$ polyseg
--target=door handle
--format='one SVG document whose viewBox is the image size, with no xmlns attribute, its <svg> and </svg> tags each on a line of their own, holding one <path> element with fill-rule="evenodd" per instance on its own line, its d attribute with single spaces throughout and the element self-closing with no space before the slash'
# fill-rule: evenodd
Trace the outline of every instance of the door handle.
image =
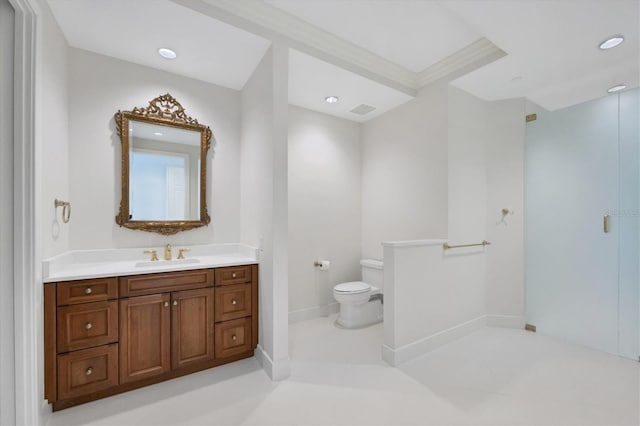
<svg viewBox="0 0 640 426">
<path fill-rule="evenodd" d="M 605 233 L 609 233 L 610 229 L 609 222 L 610 216 L 607 214 L 603 216 L 603 232 Z"/>
</svg>

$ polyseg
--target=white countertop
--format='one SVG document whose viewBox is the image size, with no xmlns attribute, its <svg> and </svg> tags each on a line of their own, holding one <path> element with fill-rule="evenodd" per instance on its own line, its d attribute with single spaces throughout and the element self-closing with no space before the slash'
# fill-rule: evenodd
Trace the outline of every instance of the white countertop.
<svg viewBox="0 0 640 426">
<path fill-rule="evenodd" d="M 205 269 L 217 267 L 254 264 L 259 262 L 259 249 L 243 244 L 212 244 L 208 245 L 181 246 L 172 248 L 174 261 L 160 261 L 150 262 L 150 255 L 142 253 L 146 250 L 156 250 L 159 258 L 162 259 L 165 247 L 111 249 L 70 251 L 43 261 L 43 283 L 107 277 L 146 274 L 160 272 L 201 269 Z M 175 260 L 179 248 L 187 248 L 191 250 L 185 254 L 185 260 Z"/>
</svg>

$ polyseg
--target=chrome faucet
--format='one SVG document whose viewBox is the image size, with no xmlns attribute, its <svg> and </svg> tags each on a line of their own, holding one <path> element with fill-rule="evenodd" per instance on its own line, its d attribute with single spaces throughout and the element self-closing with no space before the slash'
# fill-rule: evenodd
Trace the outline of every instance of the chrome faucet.
<svg viewBox="0 0 640 426">
<path fill-rule="evenodd" d="M 166 244 L 164 252 L 164 260 L 172 260 L 171 246 L 170 244 Z"/>
</svg>

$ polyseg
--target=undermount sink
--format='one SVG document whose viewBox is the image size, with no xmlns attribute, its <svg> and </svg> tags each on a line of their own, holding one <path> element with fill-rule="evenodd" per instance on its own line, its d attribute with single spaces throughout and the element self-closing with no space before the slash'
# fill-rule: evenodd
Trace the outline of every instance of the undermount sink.
<svg viewBox="0 0 640 426">
<path fill-rule="evenodd" d="M 196 258 L 189 258 L 187 259 L 160 260 L 156 261 L 145 261 L 137 262 L 135 265 L 136 268 L 143 267 L 157 267 L 177 265 L 190 264 L 195 264 L 200 263 L 200 260 Z"/>
</svg>

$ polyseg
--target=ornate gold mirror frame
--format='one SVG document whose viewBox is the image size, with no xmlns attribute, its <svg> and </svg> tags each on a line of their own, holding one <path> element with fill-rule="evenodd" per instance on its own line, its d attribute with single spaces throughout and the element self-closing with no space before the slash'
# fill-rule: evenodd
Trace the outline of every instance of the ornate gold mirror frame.
<svg viewBox="0 0 640 426">
<path fill-rule="evenodd" d="M 188 116 L 182 106 L 177 100 L 167 93 L 150 101 L 148 107 L 135 108 L 131 111 L 118 111 L 114 116 L 117 132 L 120 138 L 122 146 L 122 160 L 121 165 L 122 173 L 122 192 L 119 212 L 115 218 L 116 223 L 122 227 L 159 233 L 165 235 L 171 235 L 178 232 L 208 225 L 211 219 L 208 213 L 206 196 L 207 154 L 211 143 L 212 133 L 209 127 L 198 123 L 197 119 Z M 130 142 L 129 137 L 130 121 L 167 126 L 200 133 L 200 155 L 199 162 L 200 168 L 199 181 L 199 220 L 171 220 L 167 221 L 153 220 L 132 220 L 130 210 Z"/>
</svg>

